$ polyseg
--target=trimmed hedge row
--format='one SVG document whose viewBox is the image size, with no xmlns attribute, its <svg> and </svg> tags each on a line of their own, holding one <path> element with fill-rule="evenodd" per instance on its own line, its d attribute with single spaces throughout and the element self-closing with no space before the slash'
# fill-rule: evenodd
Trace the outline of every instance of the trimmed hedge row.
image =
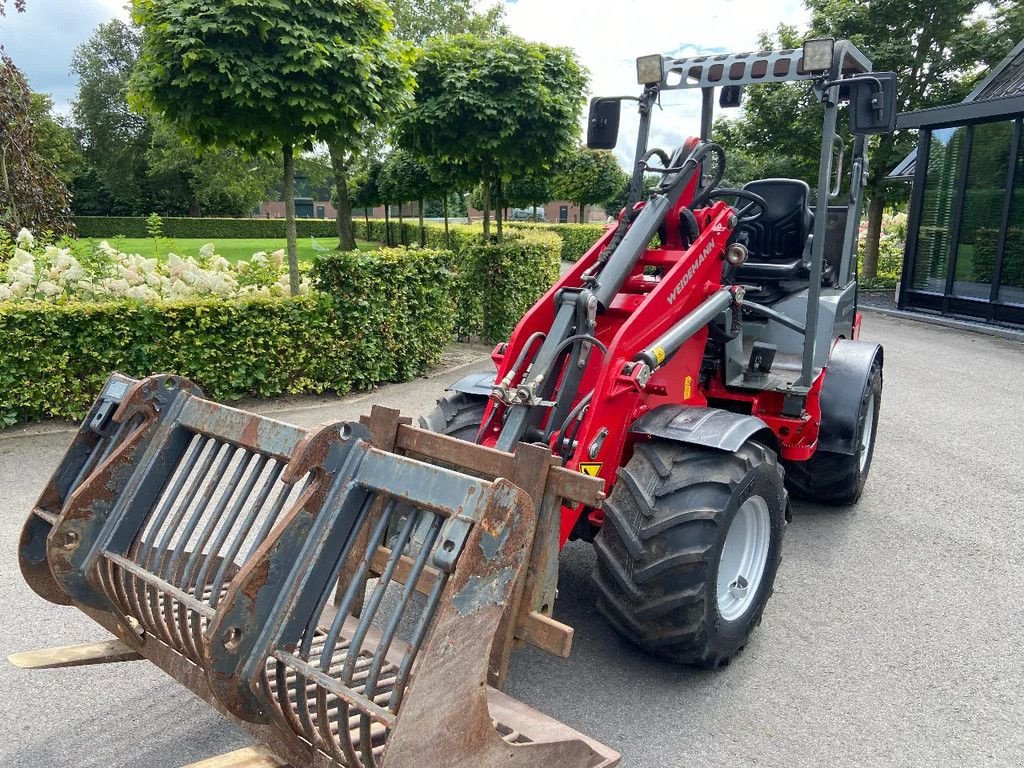
<svg viewBox="0 0 1024 768">
<path fill-rule="evenodd" d="M 285 235 L 285 220 L 279 219 L 253 218 L 249 219 L 186 218 L 162 217 L 163 235 L 168 238 L 185 239 L 264 239 L 283 239 Z M 99 217 L 79 216 L 74 219 L 80 238 L 112 238 L 118 236 L 133 238 L 148 237 L 145 217 Z M 297 219 L 298 237 L 317 237 L 328 238 L 338 236 L 334 219 Z"/>
<path fill-rule="evenodd" d="M 560 255 L 561 261 L 578 261 L 606 231 L 606 226 L 598 224 L 556 224 L 507 222 L 506 236 L 515 233 L 527 231 L 546 232 L 556 234 L 561 241 Z M 446 241 L 443 224 L 435 222 L 424 222 L 424 243 L 427 247 L 448 248 L 459 251 L 478 242 L 482 233 L 482 224 L 450 224 L 450 244 Z M 353 221 L 356 238 L 382 243 L 387 242 L 385 221 L 381 219 L 363 219 Z M 392 219 L 390 223 L 392 244 L 418 244 L 420 240 L 419 223 L 414 219 L 406 220 L 400 225 L 397 219 Z"/>
<path fill-rule="evenodd" d="M 606 225 L 600 224 L 567 224 L 515 223 L 509 225 L 518 229 L 527 229 L 552 232 L 559 236 L 562 242 L 561 259 L 565 261 L 576 262 L 603 236 L 607 229 Z"/>
<path fill-rule="evenodd" d="M 501 245 L 483 245 L 475 234 L 465 233 L 461 252 L 422 248 L 322 254 L 312 268 L 317 291 L 305 297 L 233 300 L 197 299 L 172 302 L 42 303 L 0 302 L 0 426 L 43 417 L 81 418 L 111 370 L 139 377 L 165 370 L 196 380 L 210 398 L 221 400 L 326 391 L 343 392 L 384 382 L 410 380 L 437 362 L 455 333 L 480 336 L 490 343 L 507 338 L 520 316 L 559 278 L 561 241 L 550 232 L 521 231 Z"/>
<path fill-rule="evenodd" d="M 456 274 L 450 269 L 452 253 L 421 250 L 408 253 L 337 254 L 319 267 L 316 275 L 327 292 L 286 299 L 260 298 L 230 301 L 207 299 L 147 304 L 134 302 L 44 304 L 3 302 L 0 309 L 0 424 L 45 417 L 81 418 L 111 371 L 118 370 L 137 377 L 168 370 L 194 379 L 210 398 L 222 400 L 293 393 L 334 391 L 340 393 L 386 381 L 408 380 L 438 361 L 453 332 Z"/>
<path fill-rule="evenodd" d="M 479 336 L 490 344 L 507 339 L 523 314 L 557 281 L 560 273 L 561 242 L 550 232 L 523 231 L 501 244 L 474 244 L 463 251 L 458 261 L 460 299 L 456 326 L 461 334 Z"/>
</svg>

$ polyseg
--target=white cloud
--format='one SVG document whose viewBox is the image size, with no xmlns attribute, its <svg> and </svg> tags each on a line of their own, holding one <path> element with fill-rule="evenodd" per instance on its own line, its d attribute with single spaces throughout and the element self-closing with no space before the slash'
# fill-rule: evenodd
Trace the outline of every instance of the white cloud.
<svg viewBox="0 0 1024 768">
<path fill-rule="evenodd" d="M 756 49 L 756 40 L 760 33 L 774 30 L 781 22 L 805 28 L 809 17 L 800 0 L 720 0 L 708 4 L 681 0 L 507 0 L 507 23 L 514 33 L 531 40 L 573 48 L 592 75 L 589 96 L 639 94 L 635 78 L 635 58 L 647 54 L 694 55 L 700 53 L 742 52 Z M 651 144 L 670 149 L 681 144 L 684 138 L 699 133 L 700 91 L 666 92 L 662 98 L 663 111 L 655 113 Z M 624 107 L 618 154 L 625 166 L 631 163 L 637 128 L 635 109 Z"/>
</svg>

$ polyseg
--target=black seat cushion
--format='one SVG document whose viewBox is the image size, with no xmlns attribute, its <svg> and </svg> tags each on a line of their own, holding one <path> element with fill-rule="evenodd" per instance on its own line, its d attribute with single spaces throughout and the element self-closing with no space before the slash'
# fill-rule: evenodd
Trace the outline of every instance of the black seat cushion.
<svg viewBox="0 0 1024 768">
<path fill-rule="evenodd" d="M 809 206 L 810 198 L 810 189 L 807 183 L 796 179 L 775 178 L 748 182 L 743 188 L 763 198 L 768 206 L 758 221 L 742 225 L 741 230 L 747 234 L 748 264 L 777 264 L 804 261 L 807 243 L 813 227 L 814 216 Z"/>
</svg>

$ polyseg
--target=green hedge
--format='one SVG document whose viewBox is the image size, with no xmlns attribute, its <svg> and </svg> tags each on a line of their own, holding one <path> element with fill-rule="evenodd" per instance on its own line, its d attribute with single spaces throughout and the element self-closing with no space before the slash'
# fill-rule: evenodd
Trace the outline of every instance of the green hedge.
<svg viewBox="0 0 1024 768">
<path fill-rule="evenodd" d="M 164 237 L 179 239 L 283 239 L 285 235 L 285 223 L 283 219 L 252 219 L 178 218 L 162 218 Z M 110 238 L 121 236 L 132 238 L 148 237 L 145 217 L 93 217 L 79 216 L 74 219 L 81 238 Z M 328 238 L 338 236 L 334 219 L 298 219 L 297 224 L 298 236 Z"/>
<path fill-rule="evenodd" d="M 210 299 L 157 303 L 0 303 L 0 424 L 44 417 L 81 418 L 111 371 L 118 370 L 137 377 L 168 370 L 194 379 L 211 398 L 222 400 L 303 392 L 346 391 L 382 382 L 411 379 L 437 361 L 453 333 L 456 275 L 450 269 L 451 253 L 422 250 L 407 254 L 390 251 L 333 255 L 318 267 L 317 275 L 327 292 L 294 298 L 223 301 Z"/>
<path fill-rule="evenodd" d="M 511 227 L 519 229 L 528 229 L 553 232 L 561 238 L 562 243 L 561 260 L 574 262 L 579 260 L 608 229 L 604 224 L 571 224 L 511 223 Z"/>
<path fill-rule="evenodd" d="M 507 339 L 523 314 L 557 281 L 560 273 L 561 242 L 552 233 L 523 231 L 499 245 L 477 243 L 462 253 L 457 261 L 460 290 L 457 327 L 462 335 L 478 336 L 491 343 Z"/>
<path fill-rule="evenodd" d="M 560 259 L 566 261 L 578 261 L 606 231 L 606 226 L 598 224 L 555 224 L 508 222 L 506 232 L 507 236 L 526 231 L 551 232 L 560 238 Z M 443 223 L 425 222 L 424 227 L 424 244 L 429 247 L 452 249 L 458 251 L 478 243 L 482 235 L 482 224 L 450 224 L 450 245 L 446 242 Z M 406 218 L 401 226 L 396 218 L 390 221 L 392 245 L 417 244 L 421 241 L 418 220 Z M 387 242 L 385 223 L 382 219 L 356 219 L 354 225 L 356 238 L 382 243 Z"/>
</svg>

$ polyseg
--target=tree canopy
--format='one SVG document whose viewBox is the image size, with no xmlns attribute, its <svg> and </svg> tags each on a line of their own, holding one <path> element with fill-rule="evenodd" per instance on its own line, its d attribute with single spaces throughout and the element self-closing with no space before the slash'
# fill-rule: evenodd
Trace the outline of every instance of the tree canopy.
<svg viewBox="0 0 1024 768">
<path fill-rule="evenodd" d="M 24 76 L 5 53 L 0 52 L 0 193 L 0 227 L 13 234 L 22 228 L 53 231 L 60 234 L 71 228 L 68 190 L 38 150 L 36 129 L 32 119 L 32 96 Z"/>
<path fill-rule="evenodd" d="M 629 180 L 628 176 L 621 168 L 612 152 L 605 150 L 593 150 L 579 146 L 562 156 L 558 164 L 557 171 L 552 182 L 554 196 L 577 203 L 580 207 L 579 218 L 581 224 L 585 219 L 585 209 L 587 205 L 607 203 Z"/>
<path fill-rule="evenodd" d="M 398 38 L 421 45 L 432 37 L 459 34 L 471 34 L 483 36 L 508 32 L 502 21 L 505 8 L 500 4 L 491 6 L 481 13 L 477 9 L 475 0 L 387 0 L 395 16 L 395 33 Z"/>
<path fill-rule="evenodd" d="M 551 167 L 560 152 L 577 140 L 579 118 L 587 76 L 571 50 L 529 42 L 514 36 L 483 38 L 467 35 L 430 39 L 415 63 L 417 89 L 414 106 L 399 117 L 398 128 L 400 144 L 418 154 L 473 169 L 489 192 L 491 183 Z M 485 232 L 489 234 L 489 216 L 485 213 Z"/>
</svg>

